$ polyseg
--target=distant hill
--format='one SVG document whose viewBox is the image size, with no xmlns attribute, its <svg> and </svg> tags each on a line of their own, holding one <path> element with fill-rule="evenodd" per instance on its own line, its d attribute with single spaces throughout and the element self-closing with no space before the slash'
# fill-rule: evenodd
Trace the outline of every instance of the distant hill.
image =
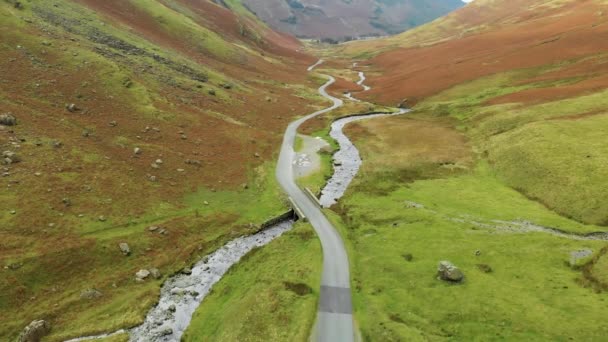
<svg viewBox="0 0 608 342">
<path fill-rule="evenodd" d="M 299 37 L 342 39 L 346 37 L 354 37 L 395 34 L 431 21 L 452 11 L 464 5 L 461 0 L 243 0 L 243 3 L 263 20 L 276 29 L 293 34 Z"/>
</svg>

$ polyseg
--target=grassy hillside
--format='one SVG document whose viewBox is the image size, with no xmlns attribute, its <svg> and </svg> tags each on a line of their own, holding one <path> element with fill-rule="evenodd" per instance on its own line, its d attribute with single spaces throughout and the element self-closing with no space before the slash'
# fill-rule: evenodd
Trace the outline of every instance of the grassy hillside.
<svg viewBox="0 0 608 342">
<path fill-rule="evenodd" d="M 299 44 L 291 38 L 273 32 L 232 2 L 236 12 L 208 1 L 171 0 L 91 1 L 1 1 L 0 6 L 0 70 L 0 115 L 9 112 L 17 119 L 17 126 L 0 126 L 0 149 L 16 154 L 11 163 L 2 166 L 0 204 L 0 340 L 11 340 L 33 319 L 46 319 L 53 324 L 50 342 L 137 324 L 156 299 L 162 279 L 136 283 L 133 275 L 141 268 L 157 267 L 167 277 L 235 236 L 255 232 L 257 224 L 285 209 L 275 183 L 272 163 L 283 129 L 291 117 L 311 111 L 316 85 L 305 73 L 313 58 L 298 52 Z M 95 299 L 81 299 L 81 293 L 88 289 L 98 289 L 103 295 Z M 127 241 L 132 255 L 123 257 L 117 244 Z M 166 228 L 166 235 L 149 232 L 147 228 L 154 225 Z"/>
<path fill-rule="evenodd" d="M 356 60 L 368 76 L 372 91 L 362 95 L 367 101 L 390 105 L 405 102 L 414 112 L 402 117 L 360 122 L 346 129 L 362 153 L 363 167 L 341 204 L 331 209 L 350 246 L 356 314 L 364 340 L 529 340 L 602 339 L 607 330 L 594 323 L 594 317 L 606 315 L 606 240 L 585 240 L 591 233 L 608 231 L 608 204 L 605 169 L 607 146 L 604 137 L 607 130 L 606 72 L 605 37 L 608 27 L 606 1 L 476 1 L 460 11 L 413 31 L 389 39 L 348 44 L 326 53 L 347 68 Z M 465 275 L 463 284 L 449 284 L 436 279 L 437 263 L 448 259 L 461 268 Z M 573 260 L 573 252 L 591 250 L 591 256 Z"/>
<path fill-rule="evenodd" d="M 600 203 L 606 202 L 602 171 L 604 147 L 599 138 L 603 132 L 604 90 L 608 84 L 605 74 L 608 63 L 605 54 L 605 40 L 601 39 L 608 29 L 608 22 L 604 14 L 608 4 L 602 1 L 585 1 L 519 2 L 479 1 L 437 22 L 421 27 L 420 34 L 408 33 L 388 40 L 401 43 L 392 46 L 369 61 L 371 90 L 366 96 L 369 101 L 391 104 L 403 101 L 418 110 L 453 118 L 455 127 L 471 138 L 480 157 L 486 158 L 505 183 L 563 215 L 585 223 L 607 225 L 608 219 L 606 208 Z M 463 25 L 472 29 L 462 36 L 446 35 Z M 375 43 L 361 43 L 352 46 L 360 49 L 371 49 Z M 583 131 L 586 139 L 580 139 Z"/>
</svg>

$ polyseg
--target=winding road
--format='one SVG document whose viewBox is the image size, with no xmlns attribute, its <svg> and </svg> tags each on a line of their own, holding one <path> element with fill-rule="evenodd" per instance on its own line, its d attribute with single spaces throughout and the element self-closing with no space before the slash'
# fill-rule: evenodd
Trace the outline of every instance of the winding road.
<svg viewBox="0 0 608 342">
<path fill-rule="evenodd" d="M 335 109 L 343 105 L 343 101 L 327 94 L 326 89 L 336 81 L 332 76 L 326 76 L 329 80 L 319 89 L 319 93 L 333 102 L 332 106 L 308 115 L 293 122 L 287 127 L 280 153 L 277 166 L 276 176 L 281 186 L 306 217 L 314 228 L 321 242 L 323 251 L 323 269 L 320 293 L 320 299 L 316 331 L 316 340 L 329 342 L 354 341 L 355 337 L 353 320 L 348 256 L 343 242 L 340 235 L 327 218 L 320 207 L 297 186 L 294 176 L 293 162 L 296 155 L 294 148 L 296 133 L 301 124 L 312 118 Z"/>
</svg>

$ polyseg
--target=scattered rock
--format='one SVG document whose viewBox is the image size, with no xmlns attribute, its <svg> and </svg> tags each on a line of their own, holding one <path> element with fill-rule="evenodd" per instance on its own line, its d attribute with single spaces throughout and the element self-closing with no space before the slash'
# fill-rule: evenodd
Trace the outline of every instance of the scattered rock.
<svg viewBox="0 0 608 342">
<path fill-rule="evenodd" d="M 187 135 L 183 134 L 181 134 L 180 137 L 182 140 L 187 140 L 188 139 Z"/>
<path fill-rule="evenodd" d="M 493 271 L 492 267 L 486 264 L 477 264 L 478 269 L 484 273 L 489 273 L 493 272 Z"/>
<path fill-rule="evenodd" d="M 108 124 L 112 127 L 116 127 L 118 125 L 117 121 L 112 121 Z"/>
<path fill-rule="evenodd" d="M 56 148 L 61 148 L 63 145 L 64 144 L 60 141 L 53 141 L 52 144 L 53 147 Z"/>
<path fill-rule="evenodd" d="M 156 268 L 152 268 L 148 271 L 150 271 L 150 275 L 155 279 L 160 279 L 162 276 L 161 272 Z"/>
<path fill-rule="evenodd" d="M 475 256 L 481 256 L 481 251 L 480 250 L 476 250 L 475 252 Z"/>
<path fill-rule="evenodd" d="M 102 215 L 98 217 L 98 220 L 101 222 L 106 222 L 107 220 L 108 219 L 104 216 Z"/>
<path fill-rule="evenodd" d="M 44 336 L 48 335 L 51 331 L 51 327 L 50 323 L 44 320 L 34 320 L 23 330 L 18 339 L 19 342 L 40 342 Z"/>
<path fill-rule="evenodd" d="M 406 98 L 407 99 L 403 99 L 398 105 L 398 108 L 405 109 L 409 108 L 409 107 L 408 103 L 409 105 L 410 100 Z"/>
<path fill-rule="evenodd" d="M 83 129 L 82 136 L 86 138 L 86 137 L 90 137 L 91 133 L 89 130 L 85 129 L 84 131 Z"/>
<path fill-rule="evenodd" d="M 259 153 L 255 153 L 254 155 L 256 158 L 260 158 L 260 154 Z"/>
<path fill-rule="evenodd" d="M 168 336 L 173 334 L 173 332 L 172 328 L 168 327 L 158 332 L 159 336 Z"/>
<path fill-rule="evenodd" d="M 9 264 L 6 266 L 5 265 L 5 269 L 16 270 L 20 269 L 23 265 L 23 263 L 19 262 L 16 262 Z"/>
<path fill-rule="evenodd" d="M 176 306 L 173 304 L 172 304 L 168 307 L 168 311 L 171 312 L 176 312 Z"/>
<path fill-rule="evenodd" d="M 81 292 L 80 297 L 82 299 L 87 300 L 91 300 L 99 298 L 103 296 L 103 294 L 99 291 L 96 289 L 91 288 L 93 289 L 88 289 Z"/>
<path fill-rule="evenodd" d="M 191 160 L 189 159 L 184 162 L 188 165 L 198 166 L 198 167 L 202 166 L 202 165 L 201 161 L 197 160 Z"/>
<path fill-rule="evenodd" d="M 212 89 L 211 88 L 208 92 L 208 94 L 212 96 L 216 96 L 216 91 Z"/>
<path fill-rule="evenodd" d="M 62 201 L 63 204 L 67 207 L 73 206 L 72 205 L 71 199 L 67 198 L 63 198 Z"/>
<path fill-rule="evenodd" d="M 131 251 L 129 245 L 126 243 L 122 242 L 118 244 L 121 251 L 125 256 L 129 256 L 131 253 Z"/>
<path fill-rule="evenodd" d="M 13 126 L 17 125 L 17 121 L 16 117 L 11 114 L 13 113 L 6 113 L 0 115 L 0 125 L 7 126 Z"/>
<path fill-rule="evenodd" d="M 2 154 L 2 164 L 5 165 L 9 165 L 13 164 L 18 163 L 22 160 L 21 159 L 15 152 L 11 151 L 4 151 Z"/>
<path fill-rule="evenodd" d="M 66 105 L 66 108 L 69 112 L 74 113 L 79 111 L 81 109 L 77 107 L 76 104 L 73 103 L 71 104 Z"/>
<path fill-rule="evenodd" d="M 413 261 L 413 255 L 410 253 L 406 253 L 401 256 L 405 259 L 405 260 L 409 262 Z"/>
<path fill-rule="evenodd" d="M 446 281 L 455 282 L 460 282 L 464 279 L 464 275 L 459 268 L 454 265 L 448 261 L 441 261 L 438 266 L 437 275 L 438 279 Z"/>
<path fill-rule="evenodd" d="M 185 289 L 177 287 L 175 287 L 171 289 L 170 292 L 171 295 L 176 295 L 181 296 L 185 294 L 186 293 Z"/>
<path fill-rule="evenodd" d="M 150 226 L 149 228 L 148 226 L 148 231 L 153 232 L 157 231 L 161 228 L 157 226 Z"/>
<path fill-rule="evenodd" d="M 186 267 L 180 272 L 186 275 L 191 275 L 192 273 L 192 269 L 190 267 Z"/>
<path fill-rule="evenodd" d="M 141 148 L 137 147 L 135 147 L 133 151 L 134 154 L 136 155 L 140 155 L 142 152 Z"/>
<path fill-rule="evenodd" d="M 150 271 L 149 271 L 145 269 L 140 269 L 136 274 L 136 281 L 141 282 L 143 281 L 150 276 Z"/>
<path fill-rule="evenodd" d="M 220 85 L 225 89 L 229 90 L 233 88 L 233 85 L 229 83 L 225 83 Z"/>
</svg>

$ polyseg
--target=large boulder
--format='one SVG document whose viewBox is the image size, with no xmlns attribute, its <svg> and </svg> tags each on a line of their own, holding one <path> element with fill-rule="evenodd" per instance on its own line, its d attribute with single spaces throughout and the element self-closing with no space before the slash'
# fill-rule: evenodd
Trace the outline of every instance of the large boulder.
<svg viewBox="0 0 608 342">
<path fill-rule="evenodd" d="M 51 329 L 51 325 L 46 321 L 40 320 L 33 321 L 23 330 L 18 339 L 19 342 L 40 342 L 43 337 L 49 333 Z"/>
<path fill-rule="evenodd" d="M 448 261 L 441 261 L 438 266 L 438 270 L 437 273 L 438 279 L 446 281 L 459 283 L 463 281 L 464 275 L 460 269 Z"/>
</svg>

